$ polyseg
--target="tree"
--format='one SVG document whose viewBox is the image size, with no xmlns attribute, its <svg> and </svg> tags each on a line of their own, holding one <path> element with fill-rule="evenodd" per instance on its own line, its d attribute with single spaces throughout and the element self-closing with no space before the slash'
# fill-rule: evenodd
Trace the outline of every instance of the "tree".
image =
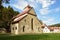
<svg viewBox="0 0 60 40">
<path fill-rule="evenodd" d="M 10 24 L 11 20 L 13 17 L 14 16 L 18 14 L 19 12 L 12 10 L 14 9 L 9 6 L 8 8 L 2 6 L 1 4 L 4 2 L 5 3 L 9 3 L 9 0 L 0 0 L 0 28 L 6 28 L 8 31 L 10 28 Z"/>
<path fill-rule="evenodd" d="M 8 31 L 10 27 L 10 25 L 11 19 L 14 18 L 12 17 L 16 15 L 20 12 L 14 11 L 10 6 L 7 8 L 3 8 L 2 13 L 2 21 L 4 22 L 2 22 L 4 29 L 5 27 Z"/>
<path fill-rule="evenodd" d="M 60 23 L 56 23 L 58 24 L 49 25 L 49 26 L 54 27 L 60 27 Z"/>
<path fill-rule="evenodd" d="M 2 4 L 3 3 L 9 3 L 10 0 L 0 0 L 0 11 L 1 11 L 3 7 Z"/>
</svg>

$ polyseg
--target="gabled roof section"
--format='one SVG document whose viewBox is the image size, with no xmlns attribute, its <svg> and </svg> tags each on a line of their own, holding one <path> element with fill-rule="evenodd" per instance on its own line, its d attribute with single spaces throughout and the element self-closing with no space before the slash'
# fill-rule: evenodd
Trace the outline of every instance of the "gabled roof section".
<svg viewBox="0 0 60 40">
<path fill-rule="evenodd" d="M 28 5 L 28 6 L 25 7 L 22 13 L 18 14 L 18 15 L 13 17 L 13 19 L 14 19 L 23 15 L 29 12 L 29 11 L 32 7 Z"/>
<path fill-rule="evenodd" d="M 19 21 L 26 16 L 27 16 L 28 12 L 30 11 L 32 7 L 28 5 L 28 6 L 25 7 L 22 13 L 21 13 L 17 15 L 12 18 L 13 22 L 12 20 L 13 23 Z"/>
<path fill-rule="evenodd" d="M 33 7 L 32 7 L 30 11 L 29 10 L 29 14 L 36 15 L 36 13 Z"/>
<path fill-rule="evenodd" d="M 35 15 L 33 10 L 32 9 L 31 11 L 32 7 L 28 5 L 28 6 L 25 7 L 23 11 L 23 12 L 12 18 L 13 20 L 13 22 L 15 22 L 19 21 L 26 16 L 28 15 L 26 14 L 31 14 Z"/>
</svg>

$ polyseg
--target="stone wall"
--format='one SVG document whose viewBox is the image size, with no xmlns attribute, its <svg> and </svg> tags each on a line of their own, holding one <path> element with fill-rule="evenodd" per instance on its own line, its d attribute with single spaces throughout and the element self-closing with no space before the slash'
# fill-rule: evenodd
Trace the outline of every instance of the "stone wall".
<svg viewBox="0 0 60 40">
<path fill-rule="evenodd" d="M 18 32 L 19 32 L 19 35 L 20 33 L 41 33 L 43 31 L 41 30 L 41 25 L 36 16 L 33 16 L 29 14 L 27 15 L 27 17 L 21 20 L 21 21 L 19 22 L 19 31 Z M 33 19 L 33 22 L 31 24 L 31 21 Z M 32 29 L 32 25 L 33 25 L 33 29 Z M 33 23 L 33 24 L 32 24 Z"/>
</svg>

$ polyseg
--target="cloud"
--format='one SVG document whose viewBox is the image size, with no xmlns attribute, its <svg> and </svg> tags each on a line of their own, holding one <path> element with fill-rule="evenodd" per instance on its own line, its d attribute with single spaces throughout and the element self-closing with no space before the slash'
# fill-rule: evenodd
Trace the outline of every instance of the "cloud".
<svg viewBox="0 0 60 40">
<path fill-rule="evenodd" d="M 56 2 L 57 1 L 52 0 L 54 1 L 50 0 L 36 0 L 36 2 L 38 2 L 42 4 L 42 8 L 48 7 Z"/>
<path fill-rule="evenodd" d="M 53 4 L 55 3 L 55 1 L 47 0 L 27 0 L 27 1 L 31 6 L 33 4 L 35 7 L 35 4 L 40 3 L 38 4 L 42 4 L 42 8 L 44 8 L 48 7 Z M 31 3 L 32 3 L 32 4 L 31 5 Z"/>
<path fill-rule="evenodd" d="M 44 15 L 49 13 L 50 12 L 49 7 L 55 3 L 57 1 L 52 0 L 54 1 L 48 0 L 40 0 L 40 1 L 42 5 L 42 9 L 38 10 L 40 11 L 40 14 Z"/>
<path fill-rule="evenodd" d="M 25 6 L 26 7 L 29 3 L 29 5 L 35 8 L 38 8 L 41 3 L 42 7 L 42 8 L 40 12 L 42 13 L 40 14 L 42 14 L 46 12 L 46 14 L 48 9 L 45 8 L 55 3 L 55 1 L 47 0 L 13 0 L 15 1 L 10 0 L 12 1 L 10 2 L 11 4 L 9 5 L 18 9 L 23 10 Z M 45 10 L 47 11 L 44 11 Z"/>
<path fill-rule="evenodd" d="M 18 9 L 23 10 L 24 8 L 25 7 L 29 4 L 24 0 L 17 0 L 19 1 L 15 0 L 15 3 L 12 4 L 10 1 L 10 6 L 14 7 Z"/>
<path fill-rule="evenodd" d="M 55 13 L 60 12 L 60 7 L 59 7 L 52 9 L 48 10 L 48 13 L 53 13 L 51 12 Z"/>
<path fill-rule="evenodd" d="M 39 13 L 40 11 L 40 14 L 45 15 L 53 12 L 54 13 L 60 12 L 60 7 L 56 7 L 58 8 L 50 9 L 48 8 L 40 9 Z"/>
<path fill-rule="evenodd" d="M 49 13 L 49 9 L 47 8 L 43 8 L 39 10 L 40 14 L 44 15 Z"/>
<path fill-rule="evenodd" d="M 57 1 L 53 0 L 54 1 L 48 0 L 27 0 L 26 3 L 27 1 L 29 5 L 35 8 L 38 8 L 39 7 L 38 3 L 42 5 L 42 8 L 39 10 L 40 14 L 44 15 L 49 13 L 50 12 L 49 7 L 50 6 L 52 5 Z"/>
<path fill-rule="evenodd" d="M 26 0 L 26 3 L 27 1 L 29 5 L 35 8 L 39 5 L 37 4 L 38 2 L 37 1 L 39 0 Z"/>
<path fill-rule="evenodd" d="M 44 14 L 42 14 L 43 16 L 41 17 L 46 19 L 47 20 L 42 20 L 44 24 L 45 23 L 48 25 L 55 24 L 53 23 L 57 21 L 53 18 L 51 18 L 44 16 Z M 49 12 L 45 14 L 51 13 L 53 12 L 53 14 L 56 13 L 57 15 L 57 12 L 60 12 L 60 7 L 56 7 L 58 8 L 55 8 L 47 11 Z"/>
<path fill-rule="evenodd" d="M 42 18 L 48 18 L 46 16 L 42 16 Z"/>
<path fill-rule="evenodd" d="M 49 10 L 49 6 L 50 6 L 55 3 L 55 0 L 51 1 L 52 0 L 13 0 L 15 1 L 10 0 L 11 2 L 10 1 L 10 6 L 14 8 L 15 7 L 17 9 L 23 10 L 28 4 L 33 7 L 35 8 L 33 9 L 37 9 L 40 13 L 40 14 L 45 15 L 46 14 L 50 14 L 48 13 L 52 10 Z M 42 5 L 42 6 L 41 10 L 40 7 L 38 6 Z M 39 8 L 39 9 L 38 10 L 38 8 Z"/>
<path fill-rule="evenodd" d="M 43 23 L 50 24 L 54 22 L 54 18 L 50 18 L 46 20 L 43 20 Z"/>
<path fill-rule="evenodd" d="M 22 10 L 28 5 L 29 5 L 35 8 L 38 6 L 37 2 L 34 0 L 14 0 L 14 2 L 11 0 L 10 1 L 10 6 L 13 7 L 14 7 L 18 9 Z"/>
<path fill-rule="evenodd" d="M 60 11 L 60 7 L 54 9 L 55 12 L 59 12 Z"/>
</svg>

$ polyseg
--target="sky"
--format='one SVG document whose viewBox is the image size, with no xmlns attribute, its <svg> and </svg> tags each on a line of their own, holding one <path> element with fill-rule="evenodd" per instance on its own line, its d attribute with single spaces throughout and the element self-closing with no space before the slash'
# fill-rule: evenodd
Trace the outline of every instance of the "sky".
<svg viewBox="0 0 60 40">
<path fill-rule="evenodd" d="M 11 7 L 16 11 L 20 12 L 21 13 L 26 6 L 29 5 L 34 8 L 34 9 L 39 20 L 43 20 L 41 21 L 47 25 L 50 25 L 58 23 L 60 23 L 60 0 L 10 0 L 10 3 L 8 4 L 3 3 L 3 6 L 6 7 L 10 6 Z"/>
</svg>

